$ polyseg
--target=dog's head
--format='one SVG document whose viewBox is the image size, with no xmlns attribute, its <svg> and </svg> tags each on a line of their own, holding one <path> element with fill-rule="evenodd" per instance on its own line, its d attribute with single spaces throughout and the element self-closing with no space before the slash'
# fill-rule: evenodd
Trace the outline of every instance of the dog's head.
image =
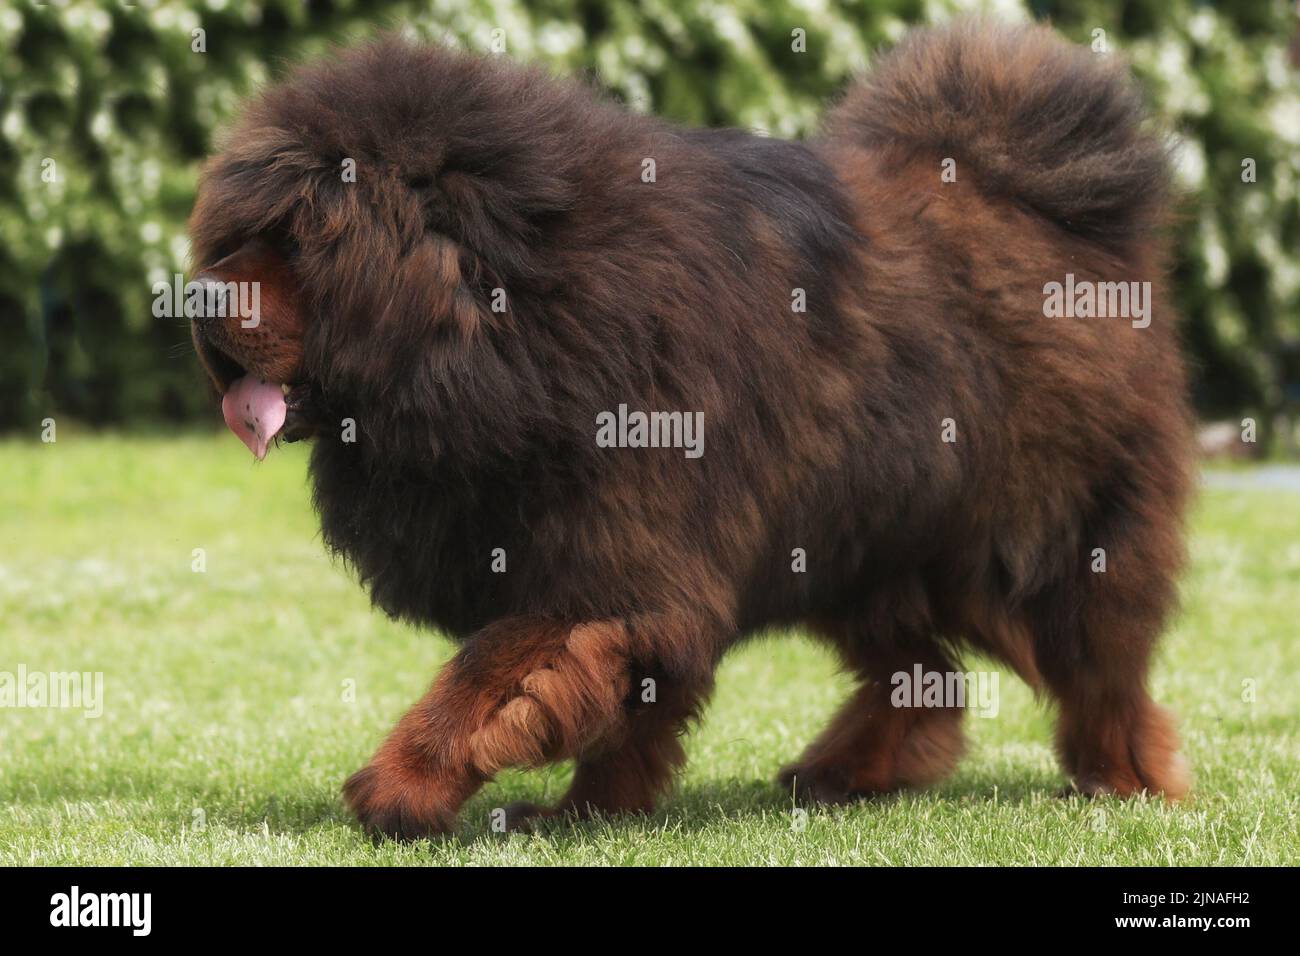
<svg viewBox="0 0 1300 956">
<path fill-rule="evenodd" d="M 270 441 L 281 436 L 290 441 L 310 436 L 314 430 L 307 403 L 310 391 L 304 360 L 304 337 L 307 321 L 302 290 L 287 257 L 270 242 L 257 237 L 201 271 L 195 278 L 202 291 L 202 306 L 192 318 L 191 333 L 199 359 L 221 396 L 224 421 L 260 460 L 265 454 Z"/>
<path fill-rule="evenodd" d="M 192 254 L 206 304 L 192 328 L 196 352 L 221 397 L 227 423 L 260 459 L 276 436 L 290 440 L 335 432 L 346 418 L 373 445 L 426 460 L 455 445 L 480 452 L 517 443 L 536 409 L 536 369 L 518 334 L 528 299 L 560 283 L 555 257 L 547 254 L 548 231 L 572 204 L 579 176 L 569 111 L 592 109 L 584 90 L 555 86 L 530 70 L 388 38 L 300 70 L 250 105 L 204 172 L 191 222 Z"/>
</svg>

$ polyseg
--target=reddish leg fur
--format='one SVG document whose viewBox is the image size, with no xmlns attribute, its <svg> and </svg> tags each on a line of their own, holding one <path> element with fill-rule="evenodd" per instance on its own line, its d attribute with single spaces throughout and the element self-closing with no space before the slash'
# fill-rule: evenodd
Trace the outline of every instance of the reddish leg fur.
<svg viewBox="0 0 1300 956">
<path fill-rule="evenodd" d="M 1181 798 L 1189 786 L 1189 771 L 1178 749 L 1178 740 L 1169 713 L 1152 702 L 1143 688 L 1137 686 L 1125 697 L 1097 700 L 1068 699 L 1062 701 L 1057 741 L 1061 761 L 1079 793 L 1091 796 L 1104 795 L 1132 796 L 1142 793 L 1161 794 L 1172 801 Z"/>
<path fill-rule="evenodd" d="M 374 834 L 407 840 L 447 833 L 453 828 L 459 807 L 485 782 L 506 766 L 537 766 L 564 759 L 579 759 L 572 788 L 554 812 L 516 806 L 509 816 L 515 824 L 532 813 L 649 810 L 685 757 L 677 737 L 700 697 L 687 691 L 661 687 L 665 699 L 635 712 L 628 709 L 632 680 L 628 630 L 619 620 L 568 626 L 546 620 L 516 618 L 486 627 L 451 661 L 422 700 L 405 715 L 368 764 L 345 784 L 345 798 L 365 827 Z"/>
<path fill-rule="evenodd" d="M 605 814 L 652 811 L 660 795 L 670 788 L 675 773 L 685 763 L 686 755 L 679 738 L 694 718 L 706 691 L 686 686 L 666 687 L 660 680 L 658 700 L 631 713 L 623 730 L 578 757 L 571 786 L 554 807 L 546 808 L 530 803 L 516 803 L 506 809 L 510 827 L 527 826 L 533 819 L 563 815 L 585 818 L 596 812 Z"/>
<path fill-rule="evenodd" d="M 369 831 L 406 840 L 449 832 L 460 806 L 486 781 L 506 766 L 533 766 L 573 756 L 617 727 L 624 720 L 624 702 L 629 686 L 626 630 L 621 622 L 609 621 L 571 627 L 544 620 L 517 618 L 495 623 L 477 634 L 448 665 L 422 700 L 404 716 L 367 766 L 345 784 L 345 797 Z"/>
<path fill-rule="evenodd" d="M 659 702 L 640 706 L 630 629 L 618 620 L 568 626 L 547 619 L 515 618 L 492 625 L 477 634 L 446 668 L 424 699 L 407 714 L 373 758 L 345 787 L 346 800 L 371 832 L 407 839 L 446 833 L 454 826 L 458 807 L 501 768 L 576 759 L 573 784 L 553 809 L 518 803 L 507 811 L 510 826 L 541 816 L 650 811 L 685 758 L 678 737 L 708 691 L 707 686 L 658 680 Z M 1129 796 L 1145 792 L 1177 799 L 1187 791 L 1187 774 L 1168 715 L 1151 701 L 1145 688 L 1149 657 L 1173 601 L 1171 537 L 1135 531 L 1132 514 L 1094 531 L 1112 559 L 1108 572 L 1096 574 L 1086 569 L 1033 597 L 1000 642 L 1031 641 L 1035 660 L 1012 665 L 1036 684 L 1038 675 L 1060 705 L 1058 747 L 1064 767 L 1081 793 Z M 869 794 L 934 784 L 953 771 L 964 750 L 960 708 L 894 707 L 890 676 L 920 663 L 924 671 L 954 671 L 949 655 L 931 638 L 896 636 L 880 647 L 851 627 L 833 635 L 862 684 L 799 761 L 784 770 L 780 780 L 804 799 L 839 803 Z M 985 636 L 981 646 L 998 654 L 999 642 Z"/>
<path fill-rule="evenodd" d="M 800 799 L 837 804 L 871 794 L 930 785 L 946 777 L 955 767 L 965 748 L 959 708 L 894 707 L 891 701 L 891 675 L 898 670 L 911 671 L 913 662 L 921 662 L 926 670 L 952 670 L 947 658 L 937 647 L 922 645 L 922 650 L 905 661 L 894 653 L 857 654 L 862 684 L 834 717 L 831 724 L 806 750 L 798 761 L 782 770 L 778 781 L 788 790 L 792 788 Z"/>
<path fill-rule="evenodd" d="M 1161 507 L 1171 507 L 1154 496 L 1104 515 L 1094 530 L 1094 539 L 1107 551 L 1109 567 L 1103 574 L 1081 569 L 1077 578 L 1059 589 L 1036 609 L 1037 656 L 1045 681 L 1060 707 L 1056 742 L 1061 762 L 1079 792 L 1089 795 L 1161 794 L 1168 800 L 1179 800 L 1189 788 L 1189 770 L 1179 751 L 1171 715 L 1152 701 L 1146 687 L 1150 658 L 1176 600 L 1174 576 L 1183 558 L 1176 522 L 1163 517 Z"/>
<path fill-rule="evenodd" d="M 1129 796 L 1145 793 L 1180 800 L 1190 783 L 1170 714 L 1152 701 L 1146 688 L 1150 657 L 1176 601 L 1174 579 L 1183 557 L 1177 522 L 1169 516 L 1183 507 L 1177 493 L 1165 498 L 1111 501 L 1095 515 L 1086 535 L 1089 556 L 1093 545 L 1104 548 L 1110 566 L 1100 573 L 1083 561 L 1073 574 L 1035 596 L 1022 611 L 994 626 L 978 604 L 967 610 L 968 630 L 985 650 L 1003 659 L 1037 688 L 1040 681 L 1059 703 L 1057 746 L 1062 765 L 1078 793 Z M 948 671 L 954 668 L 944 651 L 925 639 L 862 650 L 851 628 L 832 634 L 864 683 L 797 763 L 784 769 L 779 780 L 803 799 L 840 803 L 863 795 L 937 783 L 953 770 L 963 751 L 960 710 L 895 707 L 890 702 L 889 674 L 920 662 L 924 670 Z"/>
<path fill-rule="evenodd" d="M 1079 615 L 1081 627 L 1089 631 L 1090 640 L 1082 660 L 1067 663 L 1047 657 L 1043 674 L 1059 705 L 1057 747 L 1062 765 L 1078 791 L 1087 795 L 1161 794 L 1172 801 L 1183 797 L 1189 786 L 1189 771 L 1180 751 L 1171 715 L 1152 701 L 1146 688 L 1148 660 L 1164 616 L 1124 609 L 1103 595 L 1109 584 L 1098 584 L 1088 605 Z"/>
</svg>

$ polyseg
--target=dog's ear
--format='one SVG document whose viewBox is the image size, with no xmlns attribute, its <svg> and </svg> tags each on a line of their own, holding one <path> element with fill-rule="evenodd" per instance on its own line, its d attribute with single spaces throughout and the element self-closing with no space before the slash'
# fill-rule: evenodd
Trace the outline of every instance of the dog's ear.
<svg viewBox="0 0 1300 956">
<path fill-rule="evenodd" d="M 300 285 L 296 280 L 287 257 L 271 243 L 259 238 L 249 241 L 225 257 L 201 270 L 194 279 L 203 290 L 203 309 L 194 316 L 195 334 L 248 370 L 276 382 L 293 383 L 300 370 L 308 311 Z M 231 384 L 208 362 L 204 363 L 221 390 Z"/>
</svg>

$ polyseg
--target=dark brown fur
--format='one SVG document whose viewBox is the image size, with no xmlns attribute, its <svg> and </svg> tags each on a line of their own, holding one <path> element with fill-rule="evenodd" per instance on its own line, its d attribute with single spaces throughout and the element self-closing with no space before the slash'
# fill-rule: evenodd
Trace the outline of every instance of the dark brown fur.
<svg viewBox="0 0 1300 956">
<path fill-rule="evenodd" d="M 784 778 L 807 796 L 833 801 L 942 779 L 963 751 L 959 711 L 891 708 L 888 677 L 915 664 L 950 671 L 963 645 L 990 653 L 1060 702 L 1059 750 L 1067 773 L 1084 792 L 1183 794 L 1187 785 L 1169 720 L 1144 689 L 1150 657 L 1174 603 L 1188 475 L 1188 411 L 1159 233 L 1167 203 L 1168 161 L 1122 68 L 1039 29 L 966 24 L 913 36 L 833 111 L 824 136 L 803 144 L 673 126 L 627 113 L 578 87 L 514 65 L 385 40 L 301 71 L 253 105 L 206 172 L 192 223 L 196 262 L 207 266 L 261 238 L 284 256 L 304 322 L 281 340 L 317 435 L 310 466 L 326 542 L 352 564 L 383 610 L 451 633 L 464 647 L 345 792 L 362 821 L 375 831 L 408 838 L 448 831 L 462 802 L 502 767 L 575 758 L 578 770 L 561 810 L 649 810 L 685 757 L 677 738 L 707 697 L 719 658 L 745 636 L 767 628 L 804 625 L 836 647 L 863 686 Z M 1153 323 L 1043 317 L 1043 285 L 1070 272 L 1084 280 L 1153 282 Z M 597 447 L 596 415 L 619 407 L 704 412 L 705 453 Z M 219 388 L 242 368 L 265 373 L 270 358 L 196 328 L 196 340 Z M 358 441 L 340 441 L 340 419 L 356 419 Z M 941 160 L 956 159 L 957 182 L 941 182 Z M 1106 549 L 1106 573 L 1090 570 L 1092 548 Z M 220 277 L 283 278 L 226 267 Z M 656 182 L 642 182 L 642 159 L 655 159 Z M 357 161 L 355 184 L 339 176 L 345 158 Z M 495 288 L 508 296 L 504 314 L 489 308 Z M 792 311 L 792 290 L 805 290 L 807 312 Z M 792 571 L 792 550 L 806 552 L 807 572 Z M 504 549 L 507 571 L 492 572 L 493 549 Z M 958 441 L 940 440 L 949 417 Z"/>
</svg>

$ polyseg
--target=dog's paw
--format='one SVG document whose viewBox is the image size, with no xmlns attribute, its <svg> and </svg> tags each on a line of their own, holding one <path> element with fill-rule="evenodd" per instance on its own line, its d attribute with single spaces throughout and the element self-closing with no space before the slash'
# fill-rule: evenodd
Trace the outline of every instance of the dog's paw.
<svg viewBox="0 0 1300 956">
<path fill-rule="evenodd" d="M 792 793 L 799 802 L 837 805 L 852 803 L 872 795 L 870 791 L 864 791 L 851 786 L 849 774 L 834 766 L 791 764 L 782 769 L 778 777 L 778 783 L 788 795 Z"/>
<path fill-rule="evenodd" d="M 544 806 L 527 801 L 517 801 L 505 806 L 505 827 L 508 832 L 531 833 L 547 820 L 563 816 L 564 812 L 562 809 Z"/>
<path fill-rule="evenodd" d="M 372 764 L 355 773 L 344 785 L 343 792 L 346 802 L 368 835 L 377 841 L 386 838 L 406 842 L 445 836 L 453 831 L 456 820 L 455 813 L 446 809 L 444 803 L 438 799 L 438 788 L 427 779 L 417 779 L 390 771 Z"/>
</svg>

